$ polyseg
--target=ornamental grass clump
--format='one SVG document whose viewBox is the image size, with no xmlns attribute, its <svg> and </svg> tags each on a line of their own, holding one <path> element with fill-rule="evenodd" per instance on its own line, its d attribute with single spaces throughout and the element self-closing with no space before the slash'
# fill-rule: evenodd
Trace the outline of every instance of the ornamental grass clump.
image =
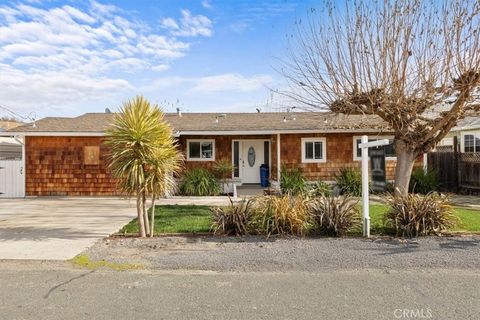
<svg viewBox="0 0 480 320">
<path fill-rule="evenodd" d="M 287 169 L 284 165 L 281 172 L 280 187 L 283 194 L 300 195 L 304 193 L 307 189 L 307 185 L 306 180 L 304 176 L 301 171 L 297 168 L 291 169 Z"/>
<path fill-rule="evenodd" d="M 255 211 L 254 220 L 252 223 L 254 230 L 259 234 L 263 234 L 268 236 L 273 235 L 297 235 L 301 236 L 307 233 L 311 224 L 311 216 L 308 207 L 308 200 L 301 196 L 294 196 L 288 194 L 280 196 L 263 196 L 255 198 Z"/>
<path fill-rule="evenodd" d="M 249 232 L 249 224 L 253 214 L 253 209 L 252 200 L 243 200 L 236 204 L 230 199 L 230 204 L 225 207 L 216 207 L 212 208 L 213 222 L 211 230 L 216 234 L 233 235 L 237 236 L 242 235 L 247 235 Z"/>
<path fill-rule="evenodd" d="M 410 237 L 415 237 L 422 235 L 436 234 L 455 226 L 458 221 L 454 215 L 452 207 L 447 196 L 432 192 L 426 195 L 412 194 L 394 196 L 388 197 L 388 201 L 390 208 L 385 215 L 385 222 L 395 228 L 398 235 Z"/>
<path fill-rule="evenodd" d="M 183 178 L 183 182 L 180 187 L 180 194 L 187 196 L 214 196 L 219 194 L 221 189 L 219 184 L 217 180 L 213 174 L 209 171 L 203 168 L 196 168 L 186 172 Z"/>
<path fill-rule="evenodd" d="M 331 187 L 329 184 L 323 181 L 319 180 L 310 185 L 307 194 L 311 197 L 315 197 L 328 196 L 332 193 Z"/>
<path fill-rule="evenodd" d="M 349 195 L 358 197 L 362 195 L 362 190 L 361 173 L 359 170 L 350 168 L 341 168 L 339 175 L 336 176 L 335 181 L 336 179 L 336 184 L 340 190 L 341 195 Z"/>
<path fill-rule="evenodd" d="M 411 176 L 410 185 L 410 192 L 414 193 L 427 194 L 431 192 L 437 191 L 440 185 L 439 175 L 437 171 L 432 169 L 425 170 L 424 168 L 418 168 L 413 171 Z"/>
<path fill-rule="evenodd" d="M 315 232 L 323 235 L 332 236 L 343 236 L 349 231 L 358 226 L 361 220 L 360 217 L 360 211 L 358 205 L 358 200 L 347 196 L 341 196 L 337 197 L 333 196 L 322 196 L 313 200 L 309 205 L 313 219 Z"/>
</svg>

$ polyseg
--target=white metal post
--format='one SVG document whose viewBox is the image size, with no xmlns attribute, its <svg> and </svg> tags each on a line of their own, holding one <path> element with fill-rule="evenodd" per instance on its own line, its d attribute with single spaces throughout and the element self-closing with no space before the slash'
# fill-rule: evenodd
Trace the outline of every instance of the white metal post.
<svg viewBox="0 0 480 320">
<path fill-rule="evenodd" d="M 361 162 L 362 170 L 362 193 L 363 207 L 362 211 L 363 225 L 363 236 L 370 237 L 370 226 L 369 203 L 369 179 L 368 156 L 368 147 L 364 146 L 361 149 L 361 154 L 362 158 Z M 361 139 L 362 144 L 368 144 L 368 136 L 364 135 Z"/>
<path fill-rule="evenodd" d="M 428 170 L 428 155 L 429 154 L 425 153 L 423 155 L 423 169 L 426 174 Z"/>
<path fill-rule="evenodd" d="M 280 189 L 280 185 L 281 165 L 281 158 L 280 160 L 281 152 L 281 148 L 280 143 L 281 143 L 280 139 L 280 134 L 277 134 L 277 178 L 278 186 Z"/>
</svg>

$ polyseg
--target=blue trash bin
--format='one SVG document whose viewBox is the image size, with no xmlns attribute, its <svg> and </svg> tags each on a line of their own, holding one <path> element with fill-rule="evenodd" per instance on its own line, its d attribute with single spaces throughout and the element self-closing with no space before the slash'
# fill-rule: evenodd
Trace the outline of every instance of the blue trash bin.
<svg viewBox="0 0 480 320">
<path fill-rule="evenodd" d="M 269 185 L 269 168 L 267 165 L 263 164 L 260 167 L 260 182 L 262 187 L 268 187 Z"/>
</svg>

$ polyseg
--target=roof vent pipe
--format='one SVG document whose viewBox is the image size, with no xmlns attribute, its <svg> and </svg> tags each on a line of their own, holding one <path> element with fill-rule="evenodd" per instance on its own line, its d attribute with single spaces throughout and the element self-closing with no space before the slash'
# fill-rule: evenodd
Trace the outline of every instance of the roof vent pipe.
<svg viewBox="0 0 480 320">
<path fill-rule="evenodd" d="M 182 115 L 181 111 L 179 107 L 176 108 L 177 114 L 180 118 Z"/>
</svg>

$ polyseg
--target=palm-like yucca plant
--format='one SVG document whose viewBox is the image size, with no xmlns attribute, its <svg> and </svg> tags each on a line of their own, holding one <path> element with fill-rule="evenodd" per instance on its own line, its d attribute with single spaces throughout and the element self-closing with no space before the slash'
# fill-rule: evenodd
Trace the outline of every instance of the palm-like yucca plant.
<svg viewBox="0 0 480 320">
<path fill-rule="evenodd" d="M 150 236 L 154 237 L 155 205 L 155 201 L 157 197 L 172 195 L 176 191 L 177 185 L 174 175 L 176 173 L 180 170 L 183 159 L 182 153 L 177 152 L 176 143 L 172 135 L 169 141 L 165 141 L 164 145 L 158 149 L 156 154 L 153 158 L 148 160 L 147 167 L 146 189 L 151 195 L 151 201 Z"/>
<path fill-rule="evenodd" d="M 149 232 L 148 217 L 145 208 L 145 196 L 147 191 L 158 192 L 163 189 L 171 187 L 171 183 L 165 183 L 165 179 L 177 169 L 179 160 L 171 128 L 165 120 L 161 109 L 156 105 L 151 105 L 149 101 L 140 96 L 126 102 L 121 107 L 120 112 L 115 114 L 109 128 L 106 131 L 107 138 L 106 143 L 110 148 L 110 166 L 113 176 L 119 179 L 119 187 L 128 195 L 136 195 L 137 211 L 140 237 L 144 237 Z"/>
</svg>

